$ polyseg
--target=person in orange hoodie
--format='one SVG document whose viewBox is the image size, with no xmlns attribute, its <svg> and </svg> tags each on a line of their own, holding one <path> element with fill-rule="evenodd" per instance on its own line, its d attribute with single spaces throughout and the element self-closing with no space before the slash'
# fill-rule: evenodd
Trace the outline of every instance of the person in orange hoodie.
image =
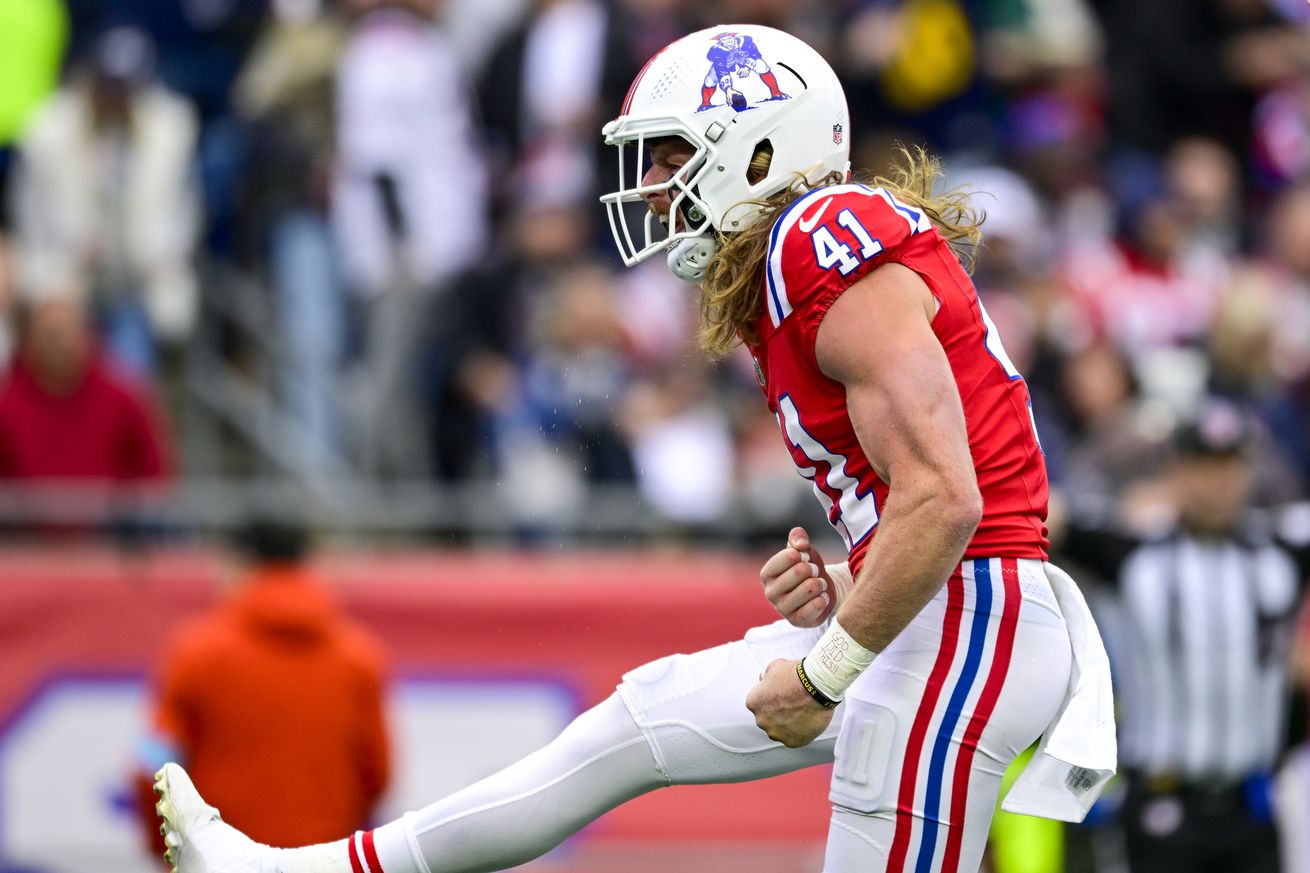
<svg viewBox="0 0 1310 873">
<path fill-rule="evenodd" d="M 166 648 L 157 681 L 151 733 L 141 743 L 142 774 L 150 774 L 166 760 L 182 760 L 227 821 L 271 846 L 293 846 L 341 838 L 364 826 L 389 777 L 389 754 L 384 709 L 384 659 L 380 642 L 341 611 L 305 561 L 309 538 L 298 525 L 263 518 L 248 520 L 238 532 L 237 549 L 249 562 L 230 599 L 177 629 Z M 161 841 L 148 775 L 141 786 L 152 848 Z"/>
</svg>

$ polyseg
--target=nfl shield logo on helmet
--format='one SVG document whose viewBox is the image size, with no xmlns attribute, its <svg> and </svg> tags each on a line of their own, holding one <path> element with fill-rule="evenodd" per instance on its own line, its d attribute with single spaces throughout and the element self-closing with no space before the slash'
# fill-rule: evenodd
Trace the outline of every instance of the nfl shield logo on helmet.
<svg viewBox="0 0 1310 873">
<path fill-rule="evenodd" d="M 843 125 L 839 123 L 833 125 L 833 143 L 840 145 L 843 139 Z"/>
</svg>

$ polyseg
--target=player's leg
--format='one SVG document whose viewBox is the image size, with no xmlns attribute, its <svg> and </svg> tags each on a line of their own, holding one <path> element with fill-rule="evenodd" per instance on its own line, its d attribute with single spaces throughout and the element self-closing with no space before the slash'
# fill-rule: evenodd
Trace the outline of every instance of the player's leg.
<svg viewBox="0 0 1310 873">
<path fill-rule="evenodd" d="M 775 75 L 772 71 L 770 66 L 761 58 L 756 58 L 751 61 L 752 69 L 759 75 L 761 80 L 769 89 L 771 93 L 771 99 L 779 99 L 787 96 L 781 91 Z"/>
<path fill-rule="evenodd" d="M 255 843 L 224 823 L 211 821 L 212 815 L 180 769 L 166 768 L 165 778 L 175 783 L 161 803 L 161 812 L 189 843 L 176 853 L 180 873 L 416 873 L 420 871 L 489 871 L 510 868 L 544 853 L 605 811 L 637 795 L 668 784 L 643 735 L 617 693 L 575 719 L 554 741 L 510 766 L 442 800 L 377 829 L 335 843 L 290 850 L 270 849 Z"/>
<path fill-rule="evenodd" d="M 713 98 L 718 88 L 718 78 L 712 66 L 702 85 L 702 102 L 699 110 L 707 109 L 711 107 Z"/>
<path fill-rule="evenodd" d="M 1038 561 L 993 560 L 966 567 L 875 662 L 848 693 L 832 789 L 833 812 L 825 863 L 825 873 L 869 873 L 910 870 L 938 873 L 974 873 L 979 867 L 1002 776 L 1011 761 L 1040 735 L 1058 709 L 1067 686 L 1070 657 L 1067 630 Z"/>
<path fill-rule="evenodd" d="M 747 631 L 743 640 L 690 655 L 676 655 L 653 662 L 626 674 L 618 691 L 643 734 L 669 784 L 712 784 L 747 781 L 785 773 L 816 764 L 831 763 L 843 710 L 838 708 L 828 729 L 808 746 L 792 750 L 769 739 L 756 725 L 753 714 L 745 708 L 745 698 L 767 665 L 777 659 L 800 659 L 809 652 L 822 633 L 823 627 L 800 629 L 781 621 Z"/>
<path fill-rule="evenodd" d="M 180 873 L 449 873 L 498 870 L 514 866 L 548 850 L 609 809 L 637 795 L 668 784 L 730 782 L 761 778 L 832 760 L 838 722 L 812 745 L 794 751 L 766 739 L 743 702 L 764 666 L 775 658 L 800 658 L 820 634 L 818 629 L 794 629 L 782 622 L 748 632 L 746 639 L 697 653 L 661 659 L 627 674 L 615 695 L 581 716 L 548 746 L 480 782 L 386 826 L 335 844 L 272 852 L 260 848 L 229 827 L 195 812 L 198 796 L 182 806 L 166 797 L 177 838 Z"/>
<path fill-rule="evenodd" d="M 836 726 L 809 748 L 793 750 L 769 740 L 756 726 L 743 701 L 765 665 L 776 657 L 801 657 L 812 645 L 819 631 L 795 629 L 782 622 L 748 632 L 743 640 L 688 655 L 673 655 L 627 673 L 614 696 L 582 716 L 548 747 L 469 788 L 407 816 L 395 825 L 431 873 L 471 873 L 506 869 L 541 855 L 607 811 L 629 799 L 664 785 L 733 782 L 757 779 L 832 760 Z M 377 845 L 396 843 L 395 834 L 377 830 Z M 383 858 L 385 873 L 401 873 L 408 868 L 389 866 Z"/>
</svg>

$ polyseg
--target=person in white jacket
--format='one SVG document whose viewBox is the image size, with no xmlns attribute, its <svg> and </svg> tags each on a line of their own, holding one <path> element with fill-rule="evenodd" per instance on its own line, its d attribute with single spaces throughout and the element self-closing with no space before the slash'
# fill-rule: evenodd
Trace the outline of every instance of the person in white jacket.
<svg viewBox="0 0 1310 873">
<path fill-rule="evenodd" d="M 36 294 L 49 287 L 88 286 L 112 356 L 128 369 L 151 373 L 160 344 L 179 344 L 189 335 L 195 320 L 199 290 L 191 257 L 201 218 L 194 173 L 197 122 L 190 106 L 153 79 L 153 49 L 145 35 L 130 28 L 108 30 L 95 44 L 88 63 L 37 112 L 21 142 L 13 187 L 18 285 Z"/>
</svg>

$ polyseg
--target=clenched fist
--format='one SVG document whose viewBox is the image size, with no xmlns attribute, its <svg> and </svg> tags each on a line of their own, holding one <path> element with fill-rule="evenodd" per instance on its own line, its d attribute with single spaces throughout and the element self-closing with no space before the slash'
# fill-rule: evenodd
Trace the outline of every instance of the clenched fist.
<svg viewBox="0 0 1310 873">
<path fill-rule="evenodd" d="M 770 663 L 746 699 L 746 706 L 755 716 L 757 725 L 772 739 L 792 748 L 804 746 L 816 739 L 828 726 L 834 711 L 821 705 L 804 690 L 796 671 L 796 661 L 779 659 Z"/>
<path fill-rule="evenodd" d="M 788 546 L 768 559 L 761 569 L 760 576 L 766 597 L 782 617 L 794 626 L 807 628 L 819 626 L 831 615 L 837 600 L 837 590 L 832 578 L 826 569 L 822 558 L 812 546 L 807 532 L 801 527 L 795 527 L 789 533 Z"/>
</svg>

